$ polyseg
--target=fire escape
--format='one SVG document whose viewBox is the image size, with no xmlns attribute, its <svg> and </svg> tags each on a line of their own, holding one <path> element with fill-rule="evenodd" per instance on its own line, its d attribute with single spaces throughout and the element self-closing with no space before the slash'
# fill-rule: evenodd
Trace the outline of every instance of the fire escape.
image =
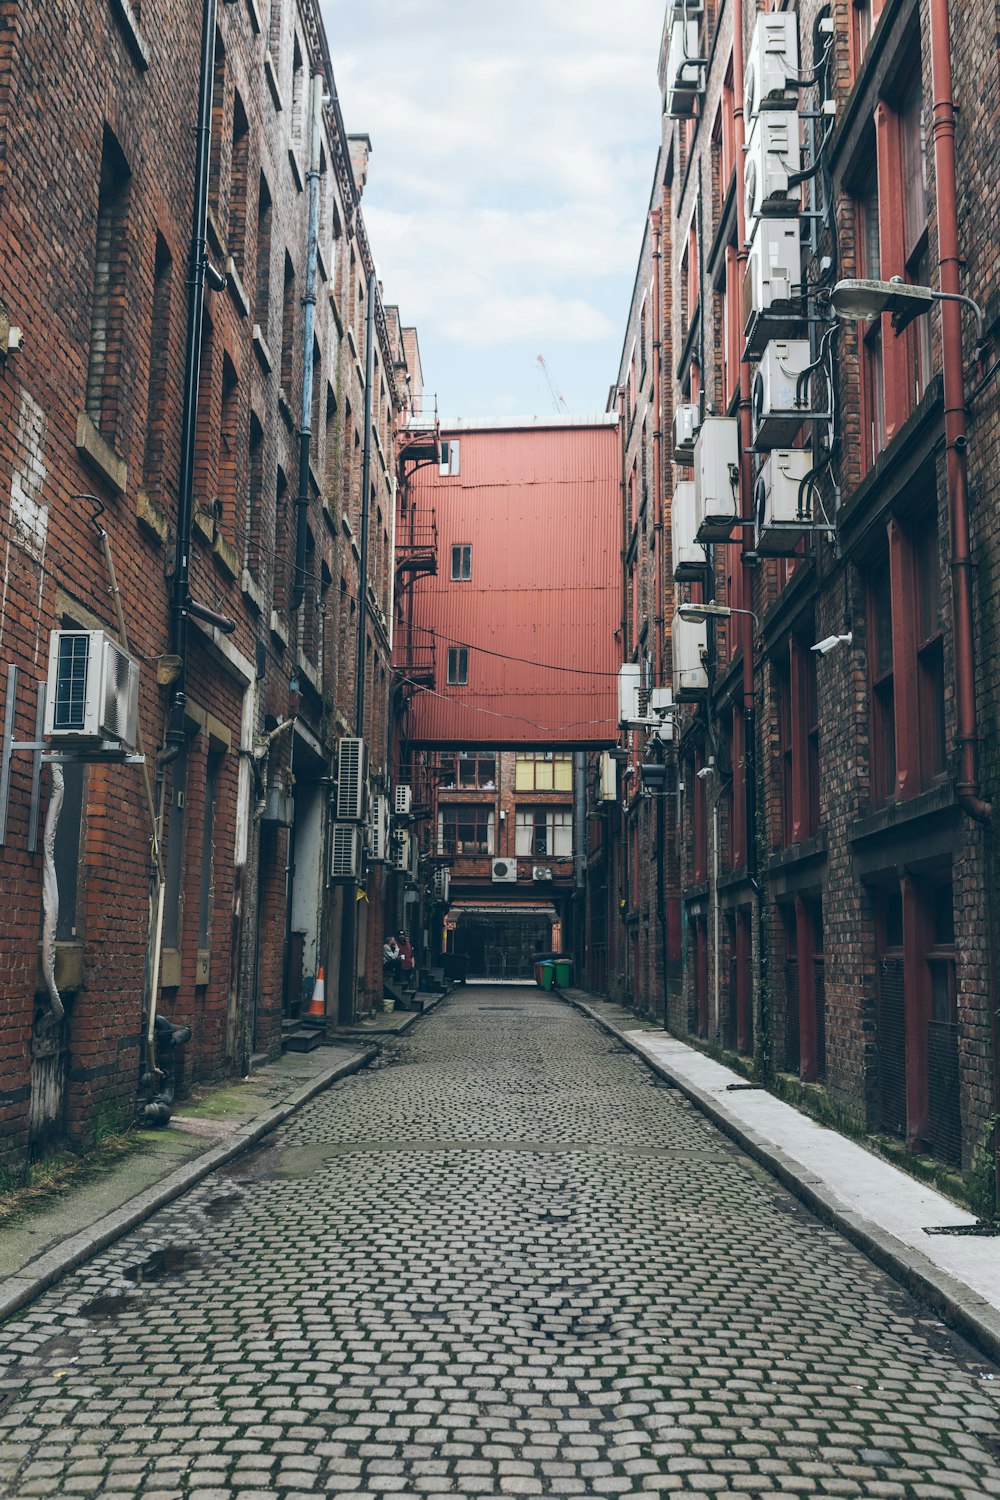
<svg viewBox="0 0 1000 1500">
<path fill-rule="evenodd" d="M 436 575 L 438 567 L 438 537 L 434 509 L 421 509 L 414 495 L 413 477 L 421 468 L 440 465 L 441 449 L 436 397 L 425 395 L 414 399 L 408 420 L 397 429 L 396 444 L 399 508 L 396 531 L 395 580 L 397 619 L 393 655 L 393 669 L 402 681 L 405 695 L 409 697 L 414 689 L 435 687 L 435 649 L 433 637 L 414 626 L 413 588 L 419 578 Z"/>
</svg>

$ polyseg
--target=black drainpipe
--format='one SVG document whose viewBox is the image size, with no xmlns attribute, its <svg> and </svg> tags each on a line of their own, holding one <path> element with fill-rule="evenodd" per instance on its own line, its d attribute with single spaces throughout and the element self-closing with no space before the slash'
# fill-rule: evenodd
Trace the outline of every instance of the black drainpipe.
<svg viewBox="0 0 1000 1500">
<path fill-rule="evenodd" d="M 375 311 L 377 292 L 377 282 L 373 271 L 369 281 L 366 326 L 366 360 L 361 509 L 360 523 L 361 528 L 359 576 L 360 596 L 358 616 L 358 655 L 356 684 L 355 733 L 364 738 L 364 722 L 366 683 L 366 630 L 368 614 L 367 594 L 368 541 L 370 509 L 371 442 L 372 434 L 375 327 Z"/>
</svg>

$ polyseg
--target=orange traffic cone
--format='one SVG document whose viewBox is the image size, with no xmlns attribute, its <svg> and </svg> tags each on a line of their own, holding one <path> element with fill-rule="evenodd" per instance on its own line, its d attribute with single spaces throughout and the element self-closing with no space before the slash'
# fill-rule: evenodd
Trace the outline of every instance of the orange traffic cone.
<svg viewBox="0 0 1000 1500">
<path fill-rule="evenodd" d="M 325 1005 L 325 982 L 324 967 L 320 966 L 315 982 L 311 1001 L 307 1013 L 310 1018 L 325 1019 L 326 1014 Z"/>
</svg>

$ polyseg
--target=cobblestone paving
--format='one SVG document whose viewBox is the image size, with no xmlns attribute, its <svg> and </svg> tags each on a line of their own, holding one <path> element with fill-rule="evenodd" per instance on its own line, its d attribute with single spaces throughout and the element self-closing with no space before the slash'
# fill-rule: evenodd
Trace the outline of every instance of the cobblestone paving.
<svg viewBox="0 0 1000 1500">
<path fill-rule="evenodd" d="M 144 1496 L 146 1500 L 303 1500 L 309 1496 L 771 1494 L 900 1497 L 1000 1496 L 1000 1376 L 833 1232 L 820 1225 L 641 1064 L 577 1013 L 537 991 L 471 987 L 391 1045 L 378 1068 L 345 1081 L 306 1107 L 264 1147 L 197 1189 L 54 1289 L 0 1332 L 0 1493 L 10 1497 Z"/>
</svg>

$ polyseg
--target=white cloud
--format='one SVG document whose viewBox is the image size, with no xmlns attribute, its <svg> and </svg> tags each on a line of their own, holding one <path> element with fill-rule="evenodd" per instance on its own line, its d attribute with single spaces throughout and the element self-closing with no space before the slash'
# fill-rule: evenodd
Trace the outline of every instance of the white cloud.
<svg viewBox="0 0 1000 1500">
<path fill-rule="evenodd" d="M 390 300 L 398 301 L 405 321 L 416 321 L 425 350 L 433 347 L 437 370 L 427 370 L 429 383 L 447 392 L 449 348 L 480 351 L 543 339 L 591 350 L 573 373 L 588 409 L 599 408 L 613 377 L 656 156 L 660 115 L 655 75 L 664 0 L 618 0 L 612 15 L 603 0 L 512 0 L 502 9 L 453 0 L 325 0 L 325 17 L 347 128 L 369 131 L 374 147 L 363 209 Z M 539 396 L 530 360 L 495 364 L 525 383 L 520 393 L 495 383 L 488 358 L 473 362 L 484 393 L 477 406 L 522 410 Z M 469 364 L 460 360 L 464 396 L 468 396 Z"/>
</svg>

